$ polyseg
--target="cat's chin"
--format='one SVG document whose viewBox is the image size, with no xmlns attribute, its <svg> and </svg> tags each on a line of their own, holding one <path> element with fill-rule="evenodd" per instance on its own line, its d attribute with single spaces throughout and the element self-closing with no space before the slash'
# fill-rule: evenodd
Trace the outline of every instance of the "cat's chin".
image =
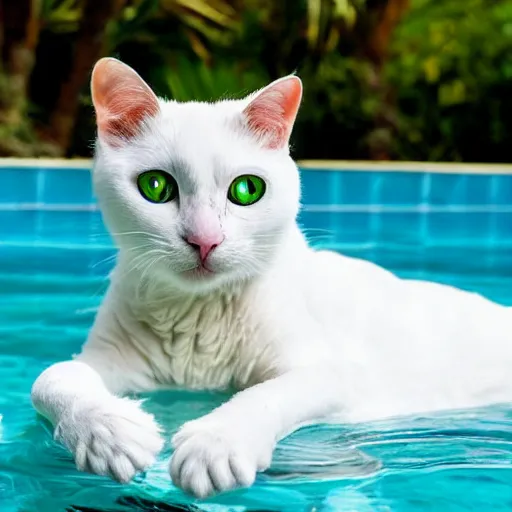
<svg viewBox="0 0 512 512">
<path fill-rule="evenodd" d="M 188 294 L 193 294 L 202 295 L 218 291 L 238 289 L 245 283 L 253 278 L 246 275 L 242 277 L 235 272 L 225 269 L 208 269 L 197 267 L 196 268 L 178 273 L 173 275 L 173 285 L 180 290 Z"/>
<path fill-rule="evenodd" d="M 184 271 L 175 276 L 178 286 L 184 291 L 195 293 L 207 293 L 224 286 L 229 282 L 229 278 L 225 273 L 206 268 L 202 266 L 199 266 L 192 269 Z"/>
<path fill-rule="evenodd" d="M 182 273 L 182 277 L 186 279 L 194 280 L 203 279 L 212 279 L 216 277 L 216 272 L 204 266 L 198 266 L 194 268 L 186 271 Z"/>
</svg>

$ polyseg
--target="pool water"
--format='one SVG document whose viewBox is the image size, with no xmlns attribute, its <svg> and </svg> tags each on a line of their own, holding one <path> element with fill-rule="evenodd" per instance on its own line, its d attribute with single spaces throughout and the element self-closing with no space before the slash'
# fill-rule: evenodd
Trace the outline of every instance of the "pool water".
<svg viewBox="0 0 512 512">
<path fill-rule="evenodd" d="M 167 473 L 168 445 L 156 465 L 125 487 L 107 479 L 77 472 L 69 454 L 52 440 L 50 429 L 32 410 L 29 395 L 31 384 L 44 368 L 79 351 L 107 284 L 106 276 L 115 254 L 91 195 L 85 170 L 40 167 L 0 169 L 0 398 L 0 512 L 121 511 L 251 511 L 316 512 L 512 511 L 512 407 L 501 406 L 354 425 L 309 427 L 280 442 L 272 466 L 251 489 L 233 492 L 205 501 L 194 501 L 173 486 Z M 303 173 L 306 190 L 301 224 L 312 243 L 373 260 L 406 277 L 418 277 L 444 282 L 481 293 L 501 303 L 512 305 L 512 208 L 512 175 L 477 175 L 477 185 L 470 175 L 442 175 L 423 173 L 380 173 L 310 170 Z M 200 416 L 226 399 L 222 394 L 167 392 L 151 395 L 146 403 L 170 436 L 184 421 Z M 19 179 L 21 171 L 34 186 L 34 195 L 18 199 L 7 191 L 10 179 Z M 63 203 L 51 184 L 73 191 L 73 202 Z M 448 180 L 443 188 L 436 180 Z M 393 189 L 393 201 L 386 193 Z M 328 196 L 328 205 L 320 201 Z"/>
</svg>

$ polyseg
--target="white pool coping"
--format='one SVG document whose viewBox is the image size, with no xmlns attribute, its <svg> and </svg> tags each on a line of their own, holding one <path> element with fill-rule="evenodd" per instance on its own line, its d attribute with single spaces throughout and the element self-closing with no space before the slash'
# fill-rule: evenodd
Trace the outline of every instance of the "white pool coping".
<svg viewBox="0 0 512 512">
<path fill-rule="evenodd" d="M 303 169 L 329 171 L 346 170 L 368 172 L 414 172 L 460 174 L 512 174 L 512 164 L 464 163 L 450 163 L 446 162 L 436 163 L 431 162 L 397 161 L 384 161 L 380 162 L 372 161 L 330 160 L 303 160 L 296 163 Z M 41 168 L 90 170 L 92 163 L 92 159 L 54 159 L 44 158 L 38 159 L 8 158 L 0 158 L 0 169 L 11 167 L 37 167 Z"/>
<path fill-rule="evenodd" d="M 385 171 L 413 172 L 461 174 L 512 174 L 512 164 L 463 163 L 444 163 L 403 161 L 384 161 L 380 162 L 370 161 L 355 161 L 313 160 L 306 160 L 298 162 L 301 168 L 306 169 L 333 170 L 331 171 L 347 170 L 368 171 L 373 172 L 378 171 L 387 172 Z"/>
</svg>

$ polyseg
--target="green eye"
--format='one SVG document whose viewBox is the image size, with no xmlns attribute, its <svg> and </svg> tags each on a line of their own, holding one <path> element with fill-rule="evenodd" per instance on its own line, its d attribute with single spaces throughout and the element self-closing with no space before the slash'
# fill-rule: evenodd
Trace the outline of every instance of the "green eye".
<svg viewBox="0 0 512 512">
<path fill-rule="evenodd" d="M 178 195 L 178 187 L 176 181 L 172 176 L 165 172 L 157 170 L 150 170 L 139 175 L 137 181 L 139 191 L 144 198 L 149 201 L 155 203 L 164 203 L 172 200 Z"/>
<path fill-rule="evenodd" d="M 262 198 L 266 190 L 266 185 L 262 178 L 252 175 L 244 175 L 235 179 L 230 186 L 228 194 L 228 199 L 235 204 L 242 206 L 246 206 L 254 204 Z"/>
</svg>

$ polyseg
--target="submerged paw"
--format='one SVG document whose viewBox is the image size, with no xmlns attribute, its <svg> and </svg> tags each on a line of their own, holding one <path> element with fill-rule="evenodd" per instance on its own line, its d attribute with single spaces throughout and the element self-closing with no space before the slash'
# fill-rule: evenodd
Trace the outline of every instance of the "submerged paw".
<svg viewBox="0 0 512 512">
<path fill-rule="evenodd" d="M 228 428 L 215 427 L 206 421 L 199 420 L 185 425 L 174 437 L 172 441 L 175 450 L 170 463 L 170 473 L 174 484 L 195 497 L 202 498 L 218 493 L 250 486 L 254 483 L 259 468 L 257 455 L 254 451 L 248 439 L 242 440 L 241 436 L 235 434 Z"/>
<path fill-rule="evenodd" d="M 160 428 L 154 421 L 153 416 L 143 411 L 136 402 L 124 399 L 117 399 L 107 406 L 102 405 L 75 413 L 72 420 L 63 421 L 59 427 L 58 439 L 62 440 L 74 454 L 76 465 L 79 470 L 110 477 L 120 482 L 125 483 L 131 480 L 136 474 L 153 464 L 157 455 L 163 447 L 163 440 L 160 433 Z"/>
</svg>

